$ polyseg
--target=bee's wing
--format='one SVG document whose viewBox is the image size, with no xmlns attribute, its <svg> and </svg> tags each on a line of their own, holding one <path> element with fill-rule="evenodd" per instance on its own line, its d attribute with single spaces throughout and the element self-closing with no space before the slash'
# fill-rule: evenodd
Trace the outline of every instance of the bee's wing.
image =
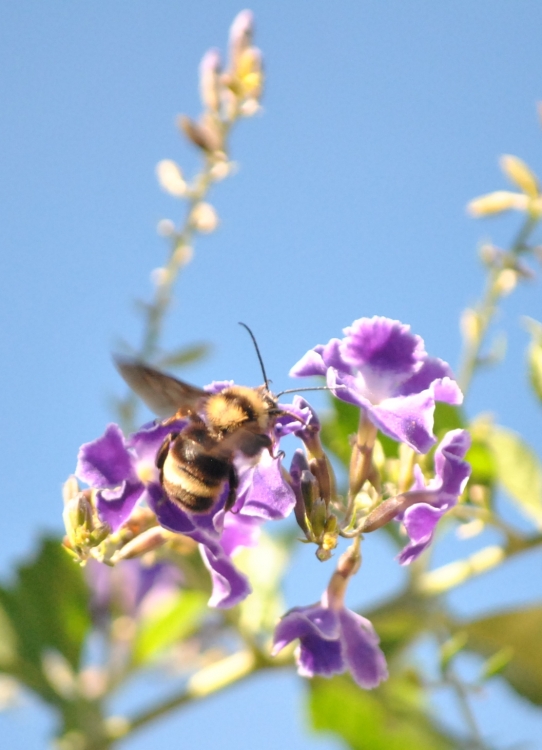
<svg viewBox="0 0 542 750">
<path fill-rule="evenodd" d="M 222 439 L 217 444 L 209 453 L 218 458 L 229 459 L 235 451 L 239 451 L 248 457 L 253 457 L 257 455 L 265 448 L 269 448 L 273 445 L 270 438 L 267 434 L 245 427 L 241 427 L 236 430 Z"/>
<path fill-rule="evenodd" d="M 152 367 L 131 359 L 115 356 L 114 360 L 117 368 L 128 385 L 144 402 L 154 413 L 161 417 L 169 417 L 181 410 L 187 414 L 196 410 L 202 401 L 209 398 L 209 394 L 203 390 L 183 382 Z"/>
</svg>

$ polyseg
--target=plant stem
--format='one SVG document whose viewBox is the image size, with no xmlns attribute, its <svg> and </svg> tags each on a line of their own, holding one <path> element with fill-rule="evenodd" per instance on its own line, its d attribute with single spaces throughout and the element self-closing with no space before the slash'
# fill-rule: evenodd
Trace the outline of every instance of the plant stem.
<svg viewBox="0 0 542 750">
<path fill-rule="evenodd" d="M 144 727 L 148 724 L 172 711 L 213 694 L 233 684 L 244 681 L 262 670 L 281 667 L 285 664 L 280 660 L 275 664 L 268 659 L 260 659 L 256 652 L 249 650 L 244 650 L 227 657 L 201 670 L 190 679 L 186 688 L 176 695 L 157 705 L 127 720 L 125 732 L 123 738 Z"/>
<path fill-rule="evenodd" d="M 486 747 L 475 715 L 470 704 L 468 693 L 468 689 L 452 669 L 446 670 L 446 682 L 453 690 L 457 698 L 460 709 L 471 736 L 471 740 L 468 747 L 472 750 L 482 750 Z"/>
<path fill-rule="evenodd" d="M 498 304 L 504 293 L 498 283 L 503 268 L 495 263 L 489 269 L 485 290 L 480 301 L 476 307 L 475 311 L 477 319 L 477 329 L 475 334 L 465 336 L 465 341 L 458 381 L 465 396 L 470 387 L 474 375 L 480 364 L 480 352 L 485 341 L 489 327 L 497 312 Z M 538 222 L 538 218 L 528 214 L 523 225 L 507 255 L 512 262 L 511 266 L 516 261 L 518 256 L 526 251 L 526 242 Z"/>
</svg>

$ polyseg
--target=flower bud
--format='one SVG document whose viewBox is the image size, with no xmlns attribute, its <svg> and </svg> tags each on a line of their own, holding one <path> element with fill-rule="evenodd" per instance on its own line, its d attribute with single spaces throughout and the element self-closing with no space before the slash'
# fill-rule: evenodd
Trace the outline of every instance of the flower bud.
<svg viewBox="0 0 542 750">
<path fill-rule="evenodd" d="M 517 157 L 510 155 L 503 155 L 500 160 L 500 164 L 501 168 L 508 178 L 520 188 L 524 193 L 532 198 L 538 197 L 539 193 L 538 181 L 535 175 L 525 163 Z"/>
<path fill-rule="evenodd" d="M 163 190 L 176 197 L 184 197 L 187 192 L 187 185 L 182 175 L 181 169 L 174 161 L 165 159 L 159 162 L 156 168 L 156 172 L 159 183 Z"/>
<path fill-rule="evenodd" d="M 223 147 L 223 139 L 216 122 L 213 122 L 207 117 L 204 122 L 200 123 L 195 122 L 185 115 L 181 115 L 178 119 L 178 126 L 190 141 L 195 145 L 208 153 L 221 152 Z"/>
<path fill-rule="evenodd" d="M 158 222 L 157 227 L 157 232 L 160 236 L 165 237 L 172 237 L 175 233 L 175 225 L 173 221 L 169 219 L 163 219 Z"/>
<path fill-rule="evenodd" d="M 324 533 L 327 519 L 327 510 L 326 505 L 323 499 L 318 497 L 313 500 L 310 514 L 308 514 L 311 526 L 316 539 L 321 539 Z"/>
<path fill-rule="evenodd" d="M 200 64 L 200 93 L 203 105 L 216 114 L 220 110 L 220 56 L 218 50 L 212 48 L 204 56 Z"/>
<path fill-rule="evenodd" d="M 518 275 L 516 271 L 510 268 L 505 268 L 500 272 L 496 282 L 496 289 L 502 296 L 506 296 L 512 292 L 517 285 Z"/>
<path fill-rule="evenodd" d="M 190 218 L 192 226 L 201 233 L 212 233 L 217 228 L 219 220 L 216 212 L 212 205 L 206 202 L 198 202 L 193 209 Z"/>
<path fill-rule="evenodd" d="M 478 218 L 493 215 L 504 211 L 513 209 L 526 211 L 529 206 L 529 200 L 527 195 L 515 193 L 507 191 L 495 191 L 495 192 L 473 199 L 467 206 L 467 210 L 473 217 Z"/>
<path fill-rule="evenodd" d="M 461 315 L 461 329 L 463 336 L 467 342 L 474 343 L 478 341 L 481 331 L 481 323 L 479 314 L 475 310 L 467 308 Z"/>
<path fill-rule="evenodd" d="M 63 500 L 66 505 L 70 500 L 71 500 L 77 497 L 80 491 L 79 484 L 77 478 L 72 474 L 66 481 L 63 486 L 62 490 Z"/>
<path fill-rule="evenodd" d="M 242 11 L 237 15 L 232 24 L 230 30 L 230 36 L 229 43 L 231 64 L 233 69 L 237 68 L 239 58 L 250 45 L 252 39 L 254 28 L 254 17 L 252 11 L 247 9 Z"/>
<path fill-rule="evenodd" d="M 114 554 L 112 561 L 115 563 L 121 560 L 139 557 L 162 546 L 168 539 L 169 534 L 166 530 L 159 526 L 148 529 L 130 541 Z"/>
</svg>

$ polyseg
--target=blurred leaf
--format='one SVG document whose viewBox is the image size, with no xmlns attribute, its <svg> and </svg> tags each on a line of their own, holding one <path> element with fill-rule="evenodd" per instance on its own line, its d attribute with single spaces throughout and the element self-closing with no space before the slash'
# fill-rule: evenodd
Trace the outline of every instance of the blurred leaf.
<svg viewBox="0 0 542 750">
<path fill-rule="evenodd" d="M 532 340 L 528 348 L 527 356 L 528 362 L 528 368 L 530 381 L 535 394 L 542 403 L 542 325 L 536 321 L 529 321 L 529 326 L 532 336 Z"/>
<path fill-rule="evenodd" d="M 533 451 L 518 434 L 501 427 L 494 427 L 488 437 L 488 443 L 494 454 L 497 474 L 499 481 L 524 514 L 530 517 L 542 530 L 542 465 Z"/>
<path fill-rule="evenodd" d="M 496 480 L 497 476 L 497 469 L 495 455 L 487 443 L 482 440 L 473 439 L 471 446 L 466 454 L 465 459 L 471 466 L 472 470 L 470 484 L 479 484 L 487 486 L 492 486 Z"/>
<path fill-rule="evenodd" d="M 271 632 L 285 609 L 280 587 L 285 568 L 289 560 L 285 545 L 281 541 L 271 537 L 267 533 L 262 533 L 257 546 L 243 549 L 236 554 L 236 566 L 250 577 L 253 594 L 245 599 L 239 606 L 239 622 L 244 632 L 252 633 Z"/>
<path fill-rule="evenodd" d="M 346 677 L 336 677 L 332 679 L 313 679 L 310 684 L 310 709 L 313 726 L 316 730 L 332 732 L 338 735 L 354 750 L 457 750 L 465 746 L 438 727 L 424 710 L 421 699 L 423 695 L 418 683 L 406 674 L 393 678 L 372 691 L 364 691 Z"/>
<path fill-rule="evenodd" d="M 511 647 L 505 647 L 489 658 L 483 665 L 481 672 L 480 680 L 484 681 L 502 672 L 514 656 L 514 649 Z"/>
<path fill-rule="evenodd" d="M 423 607 L 425 601 L 416 599 L 408 592 L 364 614 L 373 624 L 380 638 L 380 645 L 389 660 L 394 653 L 406 647 L 421 633 L 427 628 L 427 614 Z"/>
<path fill-rule="evenodd" d="M 512 650 L 509 662 L 502 670 L 502 674 L 516 691 L 537 705 L 542 705 L 542 650 L 541 646 L 542 624 L 542 606 L 530 608 L 487 617 L 468 623 L 461 623 L 460 627 L 467 632 L 469 637 L 468 648 L 476 651 L 489 659 L 505 649 Z"/>
<path fill-rule="evenodd" d="M 17 640 L 15 632 L 7 614 L 0 607 L 0 670 L 6 668 L 15 663 L 17 656 Z"/>
<path fill-rule="evenodd" d="M 197 591 L 180 591 L 174 596 L 170 597 L 141 620 L 134 646 L 133 660 L 134 664 L 139 665 L 151 661 L 166 649 L 175 643 L 184 639 L 195 632 L 207 612 L 207 595 Z"/>
<path fill-rule="evenodd" d="M 447 404 L 443 402 L 436 402 L 434 416 L 434 434 L 440 438 L 447 432 L 451 430 L 458 429 L 466 427 L 465 419 L 460 407 Z"/>
<path fill-rule="evenodd" d="M 206 343 L 196 343 L 198 344 L 189 345 L 161 357 L 155 363 L 158 368 L 179 368 L 200 360 L 210 355 L 211 345 Z"/>
<path fill-rule="evenodd" d="M 331 402 L 331 413 L 322 422 L 322 426 L 321 435 L 323 444 L 333 453 L 338 457 L 345 466 L 349 466 L 351 447 L 349 439 L 352 434 L 355 434 L 358 428 L 359 416 L 359 408 L 332 397 Z"/>
<path fill-rule="evenodd" d="M 58 539 L 46 539 L 42 542 L 36 558 L 18 568 L 16 581 L 11 587 L 0 587 L 0 603 L 11 624 L 12 635 L 15 634 L 18 657 L 41 669 L 43 653 L 51 648 L 62 654 L 73 668 L 78 668 L 85 637 L 92 625 L 88 609 L 88 593 L 81 569 L 67 555 Z"/>
<path fill-rule="evenodd" d="M 441 671 L 445 672 L 448 667 L 457 654 L 463 650 L 468 640 L 468 634 L 462 630 L 458 630 L 453 636 L 443 643 L 440 649 L 440 663 Z"/>
</svg>

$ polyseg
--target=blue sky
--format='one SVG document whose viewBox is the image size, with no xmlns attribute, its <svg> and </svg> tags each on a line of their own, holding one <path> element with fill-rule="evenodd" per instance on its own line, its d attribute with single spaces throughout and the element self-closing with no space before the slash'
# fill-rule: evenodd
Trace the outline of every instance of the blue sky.
<svg viewBox="0 0 542 750">
<path fill-rule="evenodd" d="M 256 334 L 275 388 L 289 388 L 288 369 L 310 347 L 337 335 L 358 316 L 379 314 L 403 320 L 425 339 L 428 351 L 457 365 L 460 340 L 457 320 L 463 307 L 475 300 L 484 277 L 475 253 L 480 238 L 506 244 L 517 223 L 514 218 L 477 223 L 466 215 L 465 204 L 476 195 L 507 186 L 496 161 L 501 153 L 516 153 L 542 174 L 542 132 L 534 106 L 542 96 L 540 44 L 542 5 L 535 0 L 433 3 L 428 0 L 325 3 L 252 3 L 268 78 L 263 116 L 241 123 L 232 141 L 239 172 L 210 196 L 221 218 L 220 231 L 197 244 L 195 258 L 180 282 L 177 304 L 168 322 L 166 341 L 172 346 L 206 339 L 214 344 L 212 358 L 184 373 L 195 384 L 225 378 L 258 385 L 261 374 L 250 342 L 236 321 L 248 322 Z M 6 436 L 2 453 L 2 537 L 0 571 L 7 577 L 14 562 L 31 551 L 38 531 L 60 529 L 60 484 L 73 469 L 78 446 L 100 434 L 108 418 L 107 397 L 123 390 L 109 358 L 118 336 L 137 342 L 141 325 L 131 302 L 150 293 L 150 271 L 162 262 L 167 248 L 154 229 L 161 218 L 178 216 L 179 205 L 158 189 L 153 171 L 160 158 L 175 158 L 188 172 L 197 164 L 193 151 L 180 140 L 173 121 L 177 112 L 198 115 L 197 66 L 206 48 L 224 45 L 230 22 L 242 7 L 230 1 L 69 3 L 22 0 L 0 6 L 0 169 L 0 301 L 2 377 L 1 410 Z M 541 284 L 533 282 L 507 300 L 497 325 L 510 337 L 506 360 L 499 370 L 481 375 L 470 396 L 469 412 L 489 411 L 539 445 L 541 410 L 526 391 L 524 357 L 527 336 L 519 322 L 520 314 L 542 319 Z M 212 710 L 223 719 L 250 694 L 255 713 L 244 737 L 224 735 L 220 747 L 252 748 L 251 727 L 259 726 L 271 746 L 338 748 L 334 740 L 307 738 L 295 713 L 300 697 L 294 678 L 280 678 L 270 707 L 264 688 L 215 699 Z M 508 596 L 513 604 L 540 597 L 536 582 L 525 580 L 526 565 L 541 564 L 532 557 L 489 589 L 466 588 L 456 606 L 489 608 Z M 499 743 L 541 736 L 542 722 L 517 700 L 506 704 L 516 721 L 503 723 Z M 23 709 L 0 719 L 15 750 L 41 742 L 44 715 L 35 708 L 36 726 L 29 729 Z M 160 737 L 167 748 L 180 730 L 193 737 L 207 714 L 202 705 L 187 720 L 176 719 L 126 746 L 135 750 Z M 296 603 L 306 603 L 318 597 L 324 575 L 302 555 Z M 379 570 L 394 575 L 384 552 L 377 549 L 358 603 L 373 601 L 381 594 Z M 497 726 L 503 711 L 498 696 L 480 709 L 487 727 Z M 214 746 L 213 727 L 205 726 L 198 746 Z"/>
</svg>

